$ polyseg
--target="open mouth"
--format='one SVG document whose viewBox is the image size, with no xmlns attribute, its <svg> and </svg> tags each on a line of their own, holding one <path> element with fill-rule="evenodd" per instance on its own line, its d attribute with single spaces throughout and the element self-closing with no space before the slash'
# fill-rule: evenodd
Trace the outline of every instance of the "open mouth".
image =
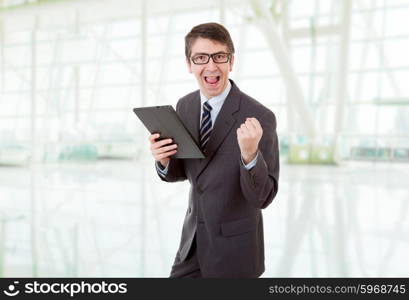
<svg viewBox="0 0 409 300">
<path fill-rule="evenodd" d="M 211 85 L 216 85 L 220 80 L 220 76 L 205 76 L 204 78 L 206 83 L 210 84 Z"/>
</svg>

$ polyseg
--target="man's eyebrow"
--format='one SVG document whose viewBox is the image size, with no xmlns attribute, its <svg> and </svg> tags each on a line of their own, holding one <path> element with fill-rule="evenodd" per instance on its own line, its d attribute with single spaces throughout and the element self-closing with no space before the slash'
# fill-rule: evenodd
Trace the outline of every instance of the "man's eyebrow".
<svg viewBox="0 0 409 300">
<path fill-rule="evenodd" d="M 214 53 L 209 54 L 209 53 L 200 52 L 192 54 L 192 56 L 197 55 L 209 55 L 222 54 L 226 54 L 228 53 L 223 51 L 219 51 Z"/>
<path fill-rule="evenodd" d="M 196 53 L 193 53 L 192 56 L 197 55 L 210 55 L 208 53 L 200 52 Z"/>
</svg>

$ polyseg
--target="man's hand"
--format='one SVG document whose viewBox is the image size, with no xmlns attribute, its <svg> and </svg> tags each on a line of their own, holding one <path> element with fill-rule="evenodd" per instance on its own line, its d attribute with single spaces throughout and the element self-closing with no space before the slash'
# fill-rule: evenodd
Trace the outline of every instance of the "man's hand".
<svg viewBox="0 0 409 300">
<path fill-rule="evenodd" d="M 177 152 L 176 147 L 177 149 L 177 144 L 170 144 L 172 143 L 172 139 L 171 138 L 158 141 L 156 141 L 160 136 L 159 132 L 154 134 L 150 135 L 149 139 L 150 143 L 150 148 L 152 155 L 156 161 L 159 161 L 162 166 L 166 167 L 170 160 L 170 156 L 175 154 Z"/>
<path fill-rule="evenodd" d="M 243 160 L 244 163 L 247 164 L 249 163 L 256 157 L 258 149 L 258 144 L 262 136 L 263 132 L 262 128 L 259 122 L 256 118 L 246 118 L 246 120 L 237 130 L 237 136 L 238 142 Z"/>
</svg>

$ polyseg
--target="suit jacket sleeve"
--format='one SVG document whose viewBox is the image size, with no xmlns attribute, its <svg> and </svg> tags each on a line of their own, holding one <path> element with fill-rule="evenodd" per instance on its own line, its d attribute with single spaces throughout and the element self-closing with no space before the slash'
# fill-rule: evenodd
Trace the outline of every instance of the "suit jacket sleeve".
<svg viewBox="0 0 409 300">
<path fill-rule="evenodd" d="M 157 173 L 161 180 L 169 182 L 174 182 L 186 180 L 187 178 L 185 173 L 183 159 L 178 159 L 170 158 L 170 159 L 167 172 L 165 176 L 160 174 L 158 170 L 156 169 Z M 176 112 L 180 115 L 179 105 L 178 101 L 176 108 Z"/>
<path fill-rule="evenodd" d="M 259 147 L 256 165 L 248 171 L 241 163 L 240 166 L 240 182 L 241 188 L 246 200 L 250 202 L 252 206 L 259 208 L 266 208 L 271 203 L 278 191 L 279 165 L 279 155 L 278 140 L 276 132 L 276 119 L 272 111 L 267 111 L 261 118 L 260 123 L 263 129 L 263 135 L 259 143 Z"/>
</svg>

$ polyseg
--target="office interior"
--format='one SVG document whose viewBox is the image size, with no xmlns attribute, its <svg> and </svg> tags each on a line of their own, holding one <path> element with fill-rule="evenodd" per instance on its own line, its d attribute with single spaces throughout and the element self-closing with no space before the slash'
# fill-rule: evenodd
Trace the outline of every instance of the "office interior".
<svg viewBox="0 0 409 300">
<path fill-rule="evenodd" d="M 187 70 L 184 54 L 184 37 L 193 26 L 207 22 L 220 22 L 230 31 L 236 49 L 234 66 L 230 76 L 242 90 L 272 110 L 277 118 L 281 168 L 278 194 L 271 205 L 263 211 L 266 270 L 262 277 L 404 277 L 409 275 L 407 255 L 409 248 L 409 61 L 409 0 L 218 0 L 198 1 L 176 0 L 1 0 L 0 9 L 0 277 L 167 277 L 176 254 L 188 200 L 189 182 L 165 183 L 157 176 L 149 149 L 148 132 L 132 112 L 133 107 L 160 105 L 176 105 L 178 99 L 198 88 L 194 77 Z"/>
</svg>

